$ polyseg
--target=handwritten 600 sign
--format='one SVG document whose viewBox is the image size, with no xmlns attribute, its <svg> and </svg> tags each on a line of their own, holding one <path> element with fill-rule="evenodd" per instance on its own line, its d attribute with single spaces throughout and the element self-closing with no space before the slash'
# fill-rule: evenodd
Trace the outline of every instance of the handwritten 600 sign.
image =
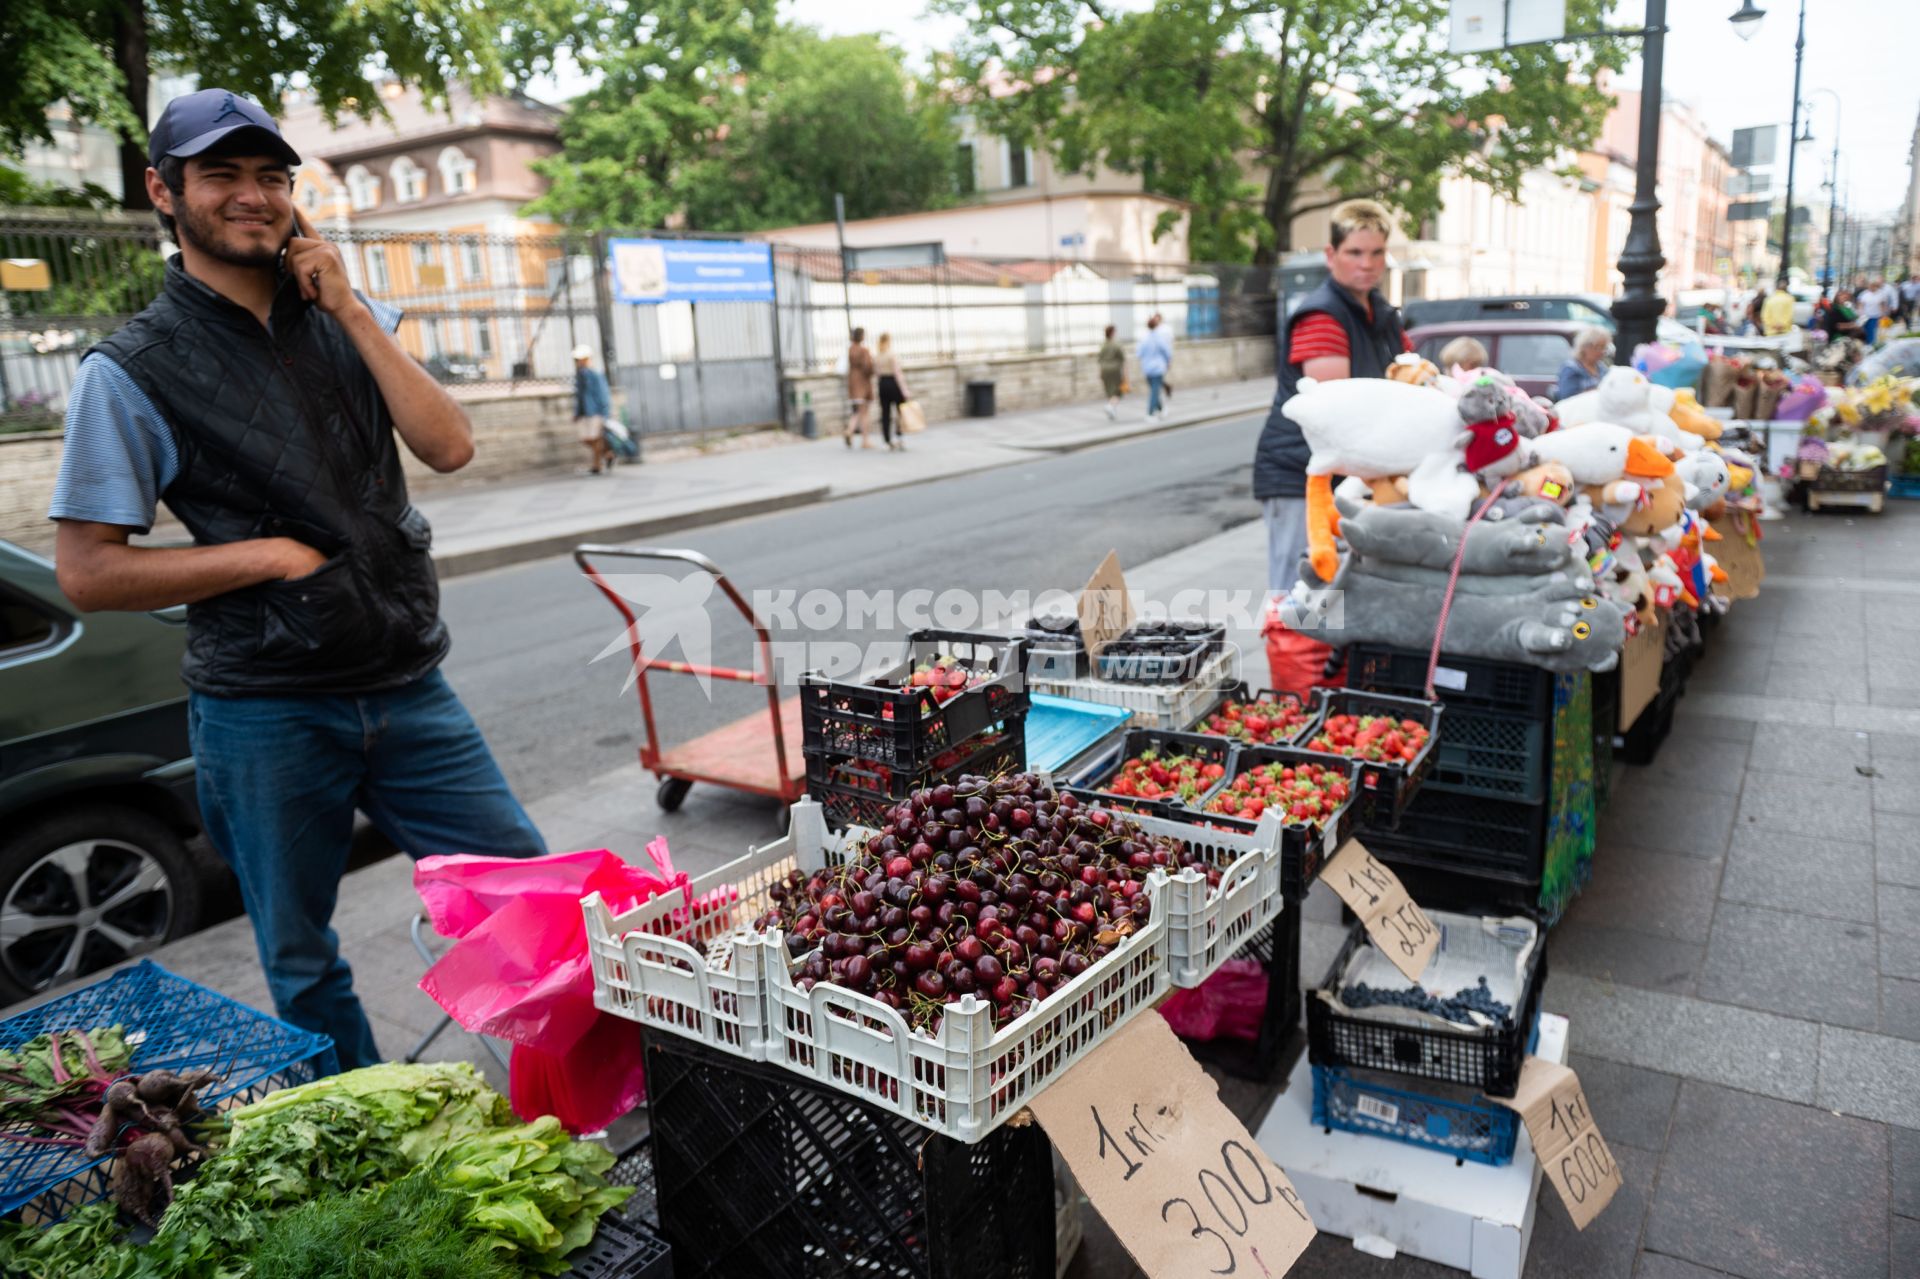
<svg viewBox="0 0 1920 1279">
<path fill-rule="evenodd" d="M 1094 1204 L 1142 1268 L 1153 1279 L 1212 1275 L 1280 1279 L 1311 1242 L 1316 1230 L 1292 1184 L 1218 1098 L 1216 1088 L 1159 1016 L 1149 1013 L 1136 1018 L 1029 1104 Z"/>
</svg>

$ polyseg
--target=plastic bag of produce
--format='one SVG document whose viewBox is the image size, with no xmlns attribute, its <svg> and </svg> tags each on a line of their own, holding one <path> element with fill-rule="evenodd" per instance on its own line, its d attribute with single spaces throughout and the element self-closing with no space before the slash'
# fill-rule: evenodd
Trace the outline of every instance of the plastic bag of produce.
<svg viewBox="0 0 1920 1279">
<path fill-rule="evenodd" d="M 1225 1038 L 1257 1041 L 1268 1001 L 1269 979 L 1260 963 L 1245 959 L 1229 959 L 1197 988 L 1176 990 L 1158 1008 L 1175 1034 L 1197 1042 Z"/>
<path fill-rule="evenodd" d="M 1270 613 L 1262 627 L 1270 673 L 1269 687 L 1277 691 L 1294 693 L 1304 698 L 1316 686 L 1341 686 L 1343 678 L 1326 676 L 1326 665 L 1333 652 L 1331 646 L 1309 635 L 1287 627 L 1276 614 Z"/>
</svg>

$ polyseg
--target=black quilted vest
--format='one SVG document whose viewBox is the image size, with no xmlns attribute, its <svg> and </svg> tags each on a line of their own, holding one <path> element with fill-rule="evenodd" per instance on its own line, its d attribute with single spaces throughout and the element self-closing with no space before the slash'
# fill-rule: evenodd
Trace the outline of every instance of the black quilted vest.
<svg viewBox="0 0 1920 1279">
<path fill-rule="evenodd" d="M 1309 294 L 1279 328 L 1276 394 L 1257 446 L 1252 493 L 1257 500 L 1305 495 L 1305 470 L 1311 453 L 1298 426 L 1282 413 L 1280 406 L 1292 397 L 1303 374 L 1286 360 L 1292 329 L 1305 316 L 1317 313 L 1329 314 L 1342 324 L 1349 342 L 1351 377 L 1384 377 L 1391 362 L 1405 350 L 1404 333 L 1398 312 L 1377 289 L 1370 295 L 1372 318 L 1347 290 L 1327 280 Z"/>
<path fill-rule="evenodd" d="M 183 679 L 195 691 L 220 695 L 349 694 L 396 688 L 426 675 L 442 660 L 450 643 L 440 617 L 428 522 L 410 505 L 388 407 L 344 330 L 302 298 L 294 281 L 284 278 L 272 304 L 270 328 L 187 273 L 177 255 L 168 261 L 164 291 L 154 303 L 95 348 L 124 368 L 169 424 L 179 452 L 180 472 L 160 496 L 202 546 L 280 535 L 308 543 L 329 559 L 310 577 L 237 590 L 190 605 Z"/>
</svg>

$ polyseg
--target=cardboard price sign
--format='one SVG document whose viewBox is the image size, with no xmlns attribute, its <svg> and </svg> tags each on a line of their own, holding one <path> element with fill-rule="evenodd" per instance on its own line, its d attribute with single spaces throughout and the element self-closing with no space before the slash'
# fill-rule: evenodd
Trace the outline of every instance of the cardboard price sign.
<svg viewBox="0 0 1920 1279">
<path fill-rule="evenodd" d="M 1101 649 L 1125 632 L 1135 619 L 1132 604 L 1116 552 L 1110 551 L 1083 588 L 1079 597 L 1077 609 L 1083 643 L 1090 658 L 1097 656 Z"/>
<path fill-rule="evenodd" d="M 1520 1082 L 1513 1099 L 1493 1099 L 1519 1113 L 1548 1178 L 1559 1193 L 1577 1228 L 1583 1230 L 1606 1206 L 1623 1183 L 1618 1165 L 1598 1130 L 1575 1072 L 1563 1065 L 1530 1056 L 1524 1064 Z"/>
<path fill-rule="evenodd" d="M 1184 1279 L 1207 1274 L 1276 1279 L 1287 1273 L 1317 1232 L 1292 1183 L 1219 1099 L 1216 1087 L 1158 1015 L 1148 1012 L 1135 1018 L 1032 1101 L 1030 1107 L 1097 1208 L 1144 1271 L 1154 1279 Z"/>
<path fill-rule="evenodd" d="M 1440 932 L 1420 906 L 1414 902 L 1395 874 L 1371 855 L 1358 840 L 1350 840 L 1323 868 L 1320 878 L 1328 883 L 1363 923 L 1371 940 L 1409 980 L 1417 983 L 1439 946 Z"/>
</svg>

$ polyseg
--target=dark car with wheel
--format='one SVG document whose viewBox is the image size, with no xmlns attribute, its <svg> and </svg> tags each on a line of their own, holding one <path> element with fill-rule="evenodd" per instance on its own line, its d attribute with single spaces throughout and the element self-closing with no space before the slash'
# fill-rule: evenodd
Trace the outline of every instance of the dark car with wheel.
<svg viewBox="0 0 1920 1279">
<path fill-rule="evenodd" d="M 187 692 L 178 672 L 185 639 L 184 612 L 78 614 L 59 591 L 52 563 L 0 540 L 0 1007 L 159 946 L 198 927 L 204 890 L 221 871 L 217 862 L 188 848 L 199 827 L 187 719 Z"/>
</svg>

